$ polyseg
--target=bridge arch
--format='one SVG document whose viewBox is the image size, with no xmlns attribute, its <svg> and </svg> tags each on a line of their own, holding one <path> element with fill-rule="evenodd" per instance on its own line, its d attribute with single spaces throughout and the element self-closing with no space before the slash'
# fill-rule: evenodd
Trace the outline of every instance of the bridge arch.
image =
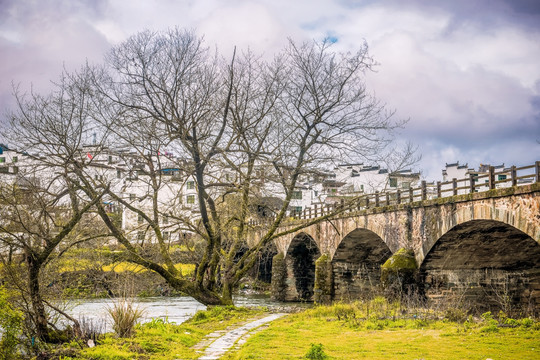
<svg viewBox="0 0 540 360">
<path fill-rule="evenodd" d="M 540 218 L 536 214 L 540 212 L 540 207 L 537 201 L 524 202 L 514 198 L 501 198 L 497 199 L 483 200 L 478 202 L 454 204 L 451 210 L 443 212 L 437 211 L 433 213 L 426 213 L 430 219 L 424 219 L 422 222 L 434 224 L 430 230 L 429 226 L 425 226 L 424 234 L 421 248 L 417 255 L 417 262 L 422 263 L 425 257 L 440 238 L 450 231 L 456 226 L 475 220 L 488 220 L 497 221 L 513 227 L 528 235 L 538 243 L 540 243 Z"/>
<path fill-rule="evenodd" d="M 368 296 L 380 285 L 380 267 L 392 254 L 391 250 L 379 235 L 372 231 L 364 228 L 357 228 L 348 233 L 341 241 L 338 246 L 331 261 L 332 265 L 334 291 L 334 298 L 340 300 L 346 300 L 357 299 Z"/>
<path fill-rule="evenodd" d="M 285 295 L 285 301 L 312 301 L 313 299 L 315 280 L 315 262 L 321 255 L 318 245 L 311 236 L 303 232 L 301 232 L 294 237 L 288 247 L 285 257 L 285 262 L 287 277 Z"/>
<path fill-rule="evenodd" d="M 431 247 L 420 265 L 420 273 L 421 283 L 427 296 L 436 299 L 444 293 L 461 299 L 481 311 L 502 309 L 507 311 L 528 305 L 534 310 L 540 306 L 540 244 L 527 233 L 505 222 L 489 219 L 475 219 L 458 223 L 442 235 Z"/>
<path fill-rule="evenodd" d="M 270 284 L 272 277 L 272 268 L 273 260 L 274 256 L 278 254 L 278 250 L 274 242 L 270 242 L 258 252 L 258 258 L 252 270 L 251 276 L 256 279 L 264 283 Z"/>
</svg>

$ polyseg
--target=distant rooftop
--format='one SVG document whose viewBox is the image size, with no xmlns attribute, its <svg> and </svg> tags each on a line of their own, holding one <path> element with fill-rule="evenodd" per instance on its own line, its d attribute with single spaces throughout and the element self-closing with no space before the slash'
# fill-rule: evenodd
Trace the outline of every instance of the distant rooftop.
<svg viewBox="0 0 540 360">
<path fill-rule="evenodd" d="M 468 167 L 468 163 L 464 164 L 465 165 L 461 165 L 460 166 L 459 161 L 458 161 L 454 163 L 446 163 L 446 168 L 451 167 L 456 167 L 461 169 L 462 168 L 466 168 Z"/>
</svg>

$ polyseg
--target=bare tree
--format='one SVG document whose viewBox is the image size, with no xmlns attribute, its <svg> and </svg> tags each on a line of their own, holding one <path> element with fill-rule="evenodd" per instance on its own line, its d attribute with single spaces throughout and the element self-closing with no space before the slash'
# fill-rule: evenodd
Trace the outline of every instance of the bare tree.
<svg viewBox="0 0 540 360">
<path fill-rule="evenodd" d="M 11 176 L 3 176 L 0 186 L 0 243 L 11 251 L 7 257 L 2 252 L 3 271 L 13 275 L 22 269 L 27 278 L 23 283 L 12 282 L 18 289 L 27 309 L 32 328 L 36 336 L 46 341 L 52 340 L 47 307 L 54 309 L 70 319 L 78 326 L 77 322 L 45 299 L 41 282 L 47 265 L 72 246 L 96 237 L 103 236 L 102 232 L 96 232 L 96 222 L 92 220 L 92 208 L 101 201 L 104 191 L 100 189 L 98 195 L 91 199 L 85 196 L 73 174 L 73 170 L 85 161 L 81 156 L 80 145 L 89 128 L 86 119 L 89 106 L 89 88 L 75 76 L 64 75 L 56 85 L 56 90 L 46 96 L 16 92 L 18 108 L 9 115 L 9 133 L 12 139 L 19 147 L 18 155 L 26 160 L 17 173 Z M 12 261 L 12 253 L 22 256 L 23 268 Z"/>
<path fill-rule="evenodd" d="M 373 65 L 365 44 L 356 54 L 339 54 L 332 52 L 330 42 L 296 44 L 291 40 L 288 47 L 271 62 L 262 60 L 249 52 L 234 56 L 229 64 L 214 54 L 191 32 L 174 29 L 163 33 L 147 31 L 134 36 L 112 50 L 107 59 L 111 81 L 96 83 L 99 90 L 119 111 L 113 122 L 107 122 L 107 128 L 116 130 L 124 146 L 133 148 L 147 160 L 154 199 L 149 213 L 143 206 L 135 206 L 119 196 L 111 195 L 126 207 L 140 215 L 152 230 L 160 246 L 163 263 L 149 261 L 120 230 L 110 229 L 126 248 L 129 260 L 158 272 L 173 286 L 208 304 L 232 304 L 232 291 L 253 265 L 261 249 L 280 235 L 279 228 L 286 217 L 293 192 L 302 177 L 338 159 L 351 158 L 367 158 L 384 149 L 391 139 L 389 132 L 401 124 L 393 121 L 389 112 L 366 91 L 363 78 Z M 176 271 L 168 254 L 158 219 L 163 210 L 158 204 L 161 170 L 154 156 L 163 147 L 173 148 L 181 161 L 178 165 L 186 176 L 194 179 L 197 191 L 197 211 L 189 216 L 175 216 L 179 226 L 198 235 L 206 246 L 192 281 Z M 273 190 L 282 194 L 283 200 L 276 209 L 261 241 L 240 254 L 240 249 L 245 248 L 249 234 L 253 205 L 263 189 L 271 184 Z"/>
<path fill-rule="evenodd" d="M 232 292 L 256 262 L 261 251 L 277 238 L 284 235 L 280 227 L 287 218 L 295 189 L 303 180 L 340 160 L 372 159 L 391 143 L 393 129 L 403 124 L 392 119 L 392 113 L 367 92 L 363 74 L 374 66 L 365 44 L 354 54 L 333 53 L 330 42 L 310 42 L 299 44 L 292 42 L 270 62 L 249 52 L 235 52 L 231 59 L 225 60 L 205 46 L 202 40 L 189 31 L 172 29 L 165 32 L 141 32 L 111 50 L 103 68 L 86 69 L 77 77 L 80 88 L 85 90 L 85 105 L 76 117 L 84 123 L 59 128 L 54 120 L 39 127 L 21 121 L 19 126 L 29 132 L 28 148 L 46 149 L 55 163 L 67 164 L 66 176 L 77 188 L 76 194 L 92 204 L 111 234 L 124 246 L 126 259 L 158 273 L 173 287 L 206 304 L 232 304 Z M 80 150 L 89 133 L 94 134 L 93 153 L 105 153 L 109 148 L 123 149 L 124 170 L 132 174 L 125 180 L 91 176 L 95 160 L 80 157 Z M 166 234 L 170 228 L 194 235 L 203 246 L 194 275 L 183 274 L 175 266 Z M 116 222 L 101 198 L 109 200 L 138 218 L 137 237 L 124 224 Z M 251 220 L 260 217 L 260 207 L 265 207 L 265 233 L 259 243 L 250 242 Z M 346 208 L 337 208 L 335 211 L 287 230 L 291 232 L 337 215 Z M 191 180 L 196 190 L 192 205 L 187 203 L 183 191 Z M 158 255 L 149 253 L 145 245 L 146 233 L 157 245 Z M 181 186 L 171 185 L 170 171 L 176 172 Z M 162 156 L 166 149 L 173 151 L 175 156 Z M 265 199 L 268 194 L 281 198 L 277 201 Z M 137 186 L 139 195 L 127 193 Z M 64 112 L 58 112 L 57 118 L 62 119 Z"/>
</svg>

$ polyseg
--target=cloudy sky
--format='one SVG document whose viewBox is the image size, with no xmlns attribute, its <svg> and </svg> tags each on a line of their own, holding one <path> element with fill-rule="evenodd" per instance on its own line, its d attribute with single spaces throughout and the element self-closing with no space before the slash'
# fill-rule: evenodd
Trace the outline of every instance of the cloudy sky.
<svg viewBox="0 0 540 360">
<path fill-rule="evenodd" d="M 336 50 L 356 50 L 365 38 L 379 65 L 376 72 L 368 75 L 368 87 L 391 109 L 395 109 L 397 117 L 411 119 L 400 136 L 417 144 L 423 157 L 418 167 L 429 181 L 440 179 L 444 164 L 459 161 L 476 168 L 480 163 L 528 165 L 540 159 L 540 0 L 390 0 L 386 1 L 364 0 L 0 0 L 0 105 L 3 118 L 6 108 L 13 106 L 12 81 L 27 90 L 31 86 L 40 91 L 46 91 L 51 81 L 58 76 L 63 67 L 74 70 L 86 61 L 98 63 L 111 46 L 146 28 L 156 30 L 177 26 L 193 29 L 204 36 L 209 45 L 216 44 L 223 54 L 229 54 L 235 45 L 271 55 L 282 47 L 289 36 L 297 41 L 330 37 L 336 40 Z"/>
</svg>

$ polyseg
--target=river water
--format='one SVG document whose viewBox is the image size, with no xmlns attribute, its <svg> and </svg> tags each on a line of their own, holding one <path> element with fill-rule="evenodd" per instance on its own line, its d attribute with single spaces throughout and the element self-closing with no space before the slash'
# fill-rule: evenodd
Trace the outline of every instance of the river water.
<svg viewBox="0 0 540 360">
<path fill-rule="evenodd" d="M 159 318 L 179 324 L 185 321 L 192 316 L 199 310 L 205 310 L 206 306 L 189 297 L 160 297 L 138 298 L 131 299 L 134 305 L 143 310 L 143 315 L 140 322 L 146 322 L 150 321 L 154 318 Z M 108 332 L 112 331 L 111 321 L 107 309 L 113 306 L 116 300 L 114 299 L 85 299 L 81 300 L 71 301 L 67 306 L 66 312 L 71 316 L 88 324 L 92 323 L 92 328 L 99 328 L 103 332 Z M 236 306 L 264 306 L 270 309 L 279 309 L 281 312 L 286 307 L 311 306 L 308 304 L 288 303 L 284 303 L 271 300 L 269 296 L 263 295 L 239 295 L 234 297 L 234 302 Z"/>
</svg>

